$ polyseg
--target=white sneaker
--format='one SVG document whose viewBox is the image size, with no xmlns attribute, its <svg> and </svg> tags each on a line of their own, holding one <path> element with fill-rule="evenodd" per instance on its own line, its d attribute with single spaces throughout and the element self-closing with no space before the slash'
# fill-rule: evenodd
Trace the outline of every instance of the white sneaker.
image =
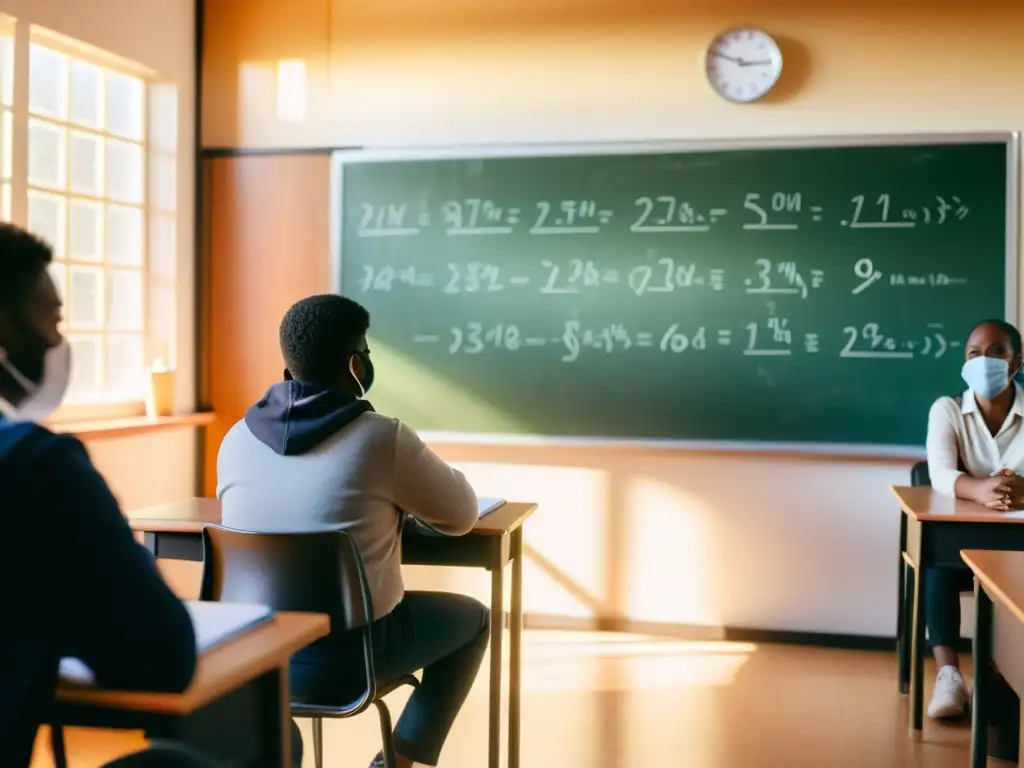
<svg viewBox="0 0 1024 768">
<path fill-rule="evenodd" d="M 944 666 L 939 670 L 931 700 L 927 710 L 929 717 L 937 719 L 949 719 L 963 716 L 969 698 L 969 694 L 965 680 L 959 670 L 952 666 Z"/>
</svg>

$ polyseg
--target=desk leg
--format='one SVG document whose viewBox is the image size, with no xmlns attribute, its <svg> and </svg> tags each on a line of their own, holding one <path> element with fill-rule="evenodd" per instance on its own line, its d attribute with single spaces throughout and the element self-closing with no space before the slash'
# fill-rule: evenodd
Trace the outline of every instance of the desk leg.
<svg viewBox="0 0 1024 768">
<path fill-rule="evenodd" d="M 521 668 L 523 617 L 522 596 L 523 558 L 523 530 L 521 526 L 512 533 L 510 555 L 512 559 L 512 573 L 510 619 L 510 642 L 509 646 L 510 666 L 508 756 L 508 768 L 519 768 L 520 760 Z"/>
<path fill-rule="evenodd" d="M 288 677 L 288 666 L 282 666 L 271 670 L 213 701 L 191 714 L 179 718 L 171 717 L 147 730 L 147 736 L 154 741 L 161 739 L 171 740 L 227 765 L 266 768 L 293 768 Z"/>
<path fill-rule="evenodd" d="M 912 624 L 910 628 L 911 636 L 911 649 L 910 714 L 910 726 L 912 731 L 921 731 L 923 726 L 924 655 L 925 651 L 925 620 L 923 605 L 924 564 L 926 560 L 923 555 L 918 560 L 914 581 L 913 590 Z"/>
<path fill-rule="evenodd" d="M 978 580 L 975 578 L 975 607 L 976 615 L 973 648 L 974 681 L 972 711 L 971 746 L 971 768 L 985 768 L 987 761 L 987 745 L 989 691 L 992 674 L 993 606 L 991 600 Z"/>
<path fill-rule="evenodd" d="M 898 658 L 898 690 L 900 695 L 908 695 L 909 687 L 911 660 L 911 648 L 910 633 L 913 626 L 913 598 L 915 586 L 916 572 L 910 565 L 903 561 L 901 556 L 901 571 L 898 628 L 897 632 Z"/>
<path fill-rule="evenodd" d="M 496 556 L 491 568 L 490 655 L 489 718 L 489 755 L 488 764 L 489 768 L 499 768 L 500 760 L 501 722 L 502 647 L 504 632 L 504 561 L 502 557 Z"/>
<path fill-rule="evenodd" d="M 267 714 L 268 723 L 276 720 L 279 725 L 279 732 L 280 736 L 275 745 L 278 749 L 280 760 L 279 764 L 284 768 L 301 768 L 301 766 L 293 766 L 293 752 L 291 740 L 292 734 L 289 676 L 289 665 L 287 661 L 278 671 L 276 683 L 268 696 L 267 707 L 277 710 Z"/>
<path fill-rule="evenodd" d="M 900 516 L 898 592 L 898 604 L 896 636 L 898 660 L 898 691 L 900 695 L 908 694 L 909 670 L 909 645 L 907 641 L 908 621 L 908 597 L 910 593 L 907 582 L 909 567 L 905 559 L 907 532 L 907 515 L 901 512 Z"/>
</svg>

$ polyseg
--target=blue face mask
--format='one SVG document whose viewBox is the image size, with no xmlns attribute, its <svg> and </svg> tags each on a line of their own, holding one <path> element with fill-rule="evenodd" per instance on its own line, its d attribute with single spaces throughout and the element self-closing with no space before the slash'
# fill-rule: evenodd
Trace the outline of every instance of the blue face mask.
<svg viewBox="0 0 1024 768">
<path fill-rule="evenodd" d="M 976 395 L 990 401 L 1004 391 L 1011 383 L 1009 363 L 1005 359 L 990 357 L 977 357 L 965 362 L 962 371 L 962 378 Z"/>
</svg>

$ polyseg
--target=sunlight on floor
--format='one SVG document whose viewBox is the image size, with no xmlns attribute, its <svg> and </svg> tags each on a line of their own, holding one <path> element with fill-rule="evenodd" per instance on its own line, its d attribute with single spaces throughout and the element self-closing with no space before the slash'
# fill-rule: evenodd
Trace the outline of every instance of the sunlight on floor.
<svg viewBox="0 0 1024 768">
<path fill-rule="evenodd" d="M 968 726 L 927 724 L 921 741 L 907 736 L 906 701 L 895 693 L 895 655 L 727 642 L 690 642 L 639 635 L 580 632 L 529 631 L 524 634 L 522 721 L 522 768 L 874 768 L 960 768 L 967 764 Z M 487 659 L 449 738 L 439 768 L 481 768 L 486 765 L 488 708 Z M 325 722 L 325 766 L 332 768 L 365 768 L 379 747 L 376 717 L 370 712 L 352 720 Z M 73 729 L 68 735 L 72 768 L 88 768 L 138 747 L 139 736 Z M 312 767 L 309 721 L 299 721 L 306 747 L 305 768 Z M 52 766 L 42 736 L 32 768 Z M 387 700 L 396 716 L 409 694 L 397 693 Z"/>
</svg>

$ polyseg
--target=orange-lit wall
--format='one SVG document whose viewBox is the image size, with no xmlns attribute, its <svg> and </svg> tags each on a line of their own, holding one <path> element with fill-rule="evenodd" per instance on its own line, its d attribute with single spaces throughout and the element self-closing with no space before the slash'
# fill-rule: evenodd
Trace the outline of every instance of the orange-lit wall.
<svg viewBox="0 0 1024 768">
<path fill-rule="evenodd" d="M 371 0 L 307 0 L 288 5 L 264 0 L 207 0 L 208 47 L 205 86 L 210 97 L 204 105 L 203 138 L 205 147 L 394 144 L 675 137 L 751 136 L 902 131 L 988 130 L 1019 127 L 1024 105 L 1017 96 L 1024 74 L 1024 56 L 1017 53 L 1024 24 L 1024 4 L 1010 2 L 796 2 L 684 0 L 526 0 L 399 0 L 382 4 Z M 757 106 L 733 107 L 712 96 L 698 68 L 703 47 L 715 32 L 736 22 L 762 25 L 782 40 L 787 66 L 779 98 Z M 275 118 L 273 61 L 290 58 L 305 59 L 309 67 L 309 116 L 302 124 L 283 124 Z"/>
<path fill-rule="evenodd" d="M 308 0 L 290 5 L 264 0 L 207 0 L 207 39 L 202 132 L 207 147 L 272 147 L 433 144 L 997 130 L 1017 130 L 1024 122 L 1024 3 L 869 2 L 865 3 L 619 0 L 396 0 Z M 885 486 L 907 479 L 907 464 L 628 450 L 441 446 L 441 453 L 466 469 L 481 493 L 536 500 L 543 506 L 528 527 L 527 611 L 576 617 L 615 616 L 668 624 L 711 624 L 872 634 L 894 632 L 898 516 Z M 761 25 L 779 38 L 787 61 L 778 92 L 763 103 L 739 107 L 720 102 L 707 87 L 699 66 L 702 50 L 714 33 L 737 22 Z M 308 67 L 308 113 L 300 122 L 283 122 L 276 115 L 274 61 L 304 59 Z M 410 573 L 410 585 L 456 587 L 486 596 L 484 575 L 420 570 Z"/>
</svg>

